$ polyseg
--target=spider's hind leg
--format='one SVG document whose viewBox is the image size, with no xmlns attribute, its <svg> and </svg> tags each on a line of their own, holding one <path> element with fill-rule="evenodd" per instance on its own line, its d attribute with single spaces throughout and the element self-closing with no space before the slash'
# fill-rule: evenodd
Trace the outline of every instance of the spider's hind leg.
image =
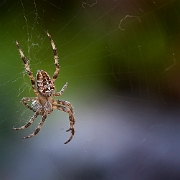
<svg viewBox="0 0 180 180">
<path fill-rule="evenodd" d="M 57 109 L 61 111 L 63 111 L 69 114 L 70 128 L 65 132 L 71 131 L 71 135 L 70 138 L 63 144 L 66 144 L 70 142 L 74 136 L 75 132 L 74 128 L 75 120 L 73 112 L 73 109 L 70 103 L 66 101 L 62 101 L 58 100 L 54 102 L 53 105 L 53 109 Z"/>
<path fill-rule="evenodd" d="M 23 137 L 23 139 L 31 138 L 32 137 L 39 133 L 40 130 L 42 126 L 45 121 L 45 120 L 47 117 L 46 113 L 45 115 L 42 116 L 42 120 L 41 121 L 38 125 L 38 126 L 33 133 L 27 136 Z"/>
<path fill-rule="evenodd" d="M 13 128 L 13 130 L 22 130 L 28 127 L 33 123 L 35 119 L 39 114 L 38 112 L 35 112 L 33 116 L 30 118 L 29 122 L 22 126 L 18 128 Z"/>
</svg>

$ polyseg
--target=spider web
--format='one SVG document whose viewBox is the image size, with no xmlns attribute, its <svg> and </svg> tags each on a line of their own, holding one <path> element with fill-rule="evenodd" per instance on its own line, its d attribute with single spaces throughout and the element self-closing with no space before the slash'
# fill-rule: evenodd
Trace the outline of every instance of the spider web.
<svg viewBox="0 0 180 180">
<path fill-rule="evenodd" d="M 179 154 L 180 150 L 179 142 L 180 132 L 179 114 L 180 91 L 180 70 L 179 65 L 180 53 L 180 2 L 176 0 L 128 0 L 111 0 L 53 1 L 48 0 L 40 1 L 20 0 L 16 1 L 5 0 L 0 4 L 1 48 L 0 74 L 1 102 L 0 110 L 1 116 L 0 124 L 1 158 L 1 170 L 0 179 L 83 179 L 103 180 L 114 179 L 169 179 L 168 177 L 179 179 L 180 158 Z M 11 127 L 18 127 L 25 124 L 33 113 L 19 102 L 22 97 L 34 97 L 29 78 L 26 73 L 15 43 L 17 39 L 29 63 L 35 77 L 37 69 L 44 69 L 51 77 L 55 70 L 51 45 L 45 32 L 47 29 L 50 33 L 56 45 L 59 56 L 60 73 L 55 83 L 58 92 L 67 81 L 68 87 L 60 99 L 70 101 L 74 107 L 76 120 L 75 131 L 75 136 L 68 145 L 63 144 L 71 135 L 65 131 L 69 126 L 68 115 L 62 112 L 54 111 L 47 119 L 40 132 L 36 137 L 26 140 L 20 138 L 33 132 L 41 119 L 39 116 L 30 128 L 20 131 L 13 131 Z"/>
</svg>

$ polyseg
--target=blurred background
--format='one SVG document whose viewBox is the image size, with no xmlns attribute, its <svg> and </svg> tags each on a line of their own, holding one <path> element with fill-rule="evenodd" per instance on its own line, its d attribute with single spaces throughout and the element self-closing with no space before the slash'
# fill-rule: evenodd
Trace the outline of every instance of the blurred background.
<svg viewBox="0 0 180 180">
<path fill-rule="evenodd" d="M 133 179 L 143 180 L 180 179 L 180 57 L 180 0 L 86 0 L 82 1 L 24 0 L 8 0 L 0 2 L 0 92 L 0 180 L 19 180 L 23 179 L 54 180 L 129 180 Z M 69 126 L 68 115 L 63 112 L 54 110 L 48 117 L 39 134 L 30 139 L 24 140 L 21 138 L 32 133 L 41 119 L 40 115 L 29 128 L 21 131 L 13 131 L 12 128 L 22 126 L 29 120 L 33 113 L 19 101 L 24 97 L 34 97 L 35 95 L 14 41 L 17 40 L 29 62 L 32 71 L 35 77 L 38 68 L 47 71 L 51 77 L 55 70 L 53 55 L 51 45 L 45 32 L 47 29 L 50 33 L 56 45 L 59 57 L 60 69 L 60 74 L 56 82 L 56 92 L 68 81 L 68 87 L 62 96 L 55 98 L 71 102 L 74 107 L 76 121 L 75 128 L 75 135 L 71 142 L 66 145 L 64 143 L 71 135 L 65 131 Z"/>
</svg>

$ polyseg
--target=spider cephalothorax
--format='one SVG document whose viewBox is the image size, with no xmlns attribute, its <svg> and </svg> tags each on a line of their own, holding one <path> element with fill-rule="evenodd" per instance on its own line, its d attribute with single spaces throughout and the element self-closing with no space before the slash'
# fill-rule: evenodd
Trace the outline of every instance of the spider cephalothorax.
<svg viewBox="0 0 180 180">
<path fill-rule="evenodd" d="M 55 44 L 51 37 L 51 36 L 47 31 L 46 33 L 50 40 L 54 55 L 54 57 L 56 69 L 52 78 L 48 75 L 48 73 L 42 70 L 38 70 L 36 76 L 36 80 L 35 80 L 31 71 L 27 60 L 22 51 L 18 42 L 16 40 L 16 43 L 27 72 L 30 78 L 32 86 L 32 88 L 37 97 L 26 97 L 22 98 L 22 103 L 28 108 L 33 111 L 34 111 L 34 115 L 32 116 L 27 124 L 18 128 L 12 128 L 15 130 L 21 130 L 26 128 L 30 126 L 34 121 L 37 116 L 40 115 L 42 116 L 42 119 L 38 126 L 33 133 L 28 136 L 22 138 L 24 138 L 24 139 L 32 137 L 36 135 L 40 130 L 47 117 L 48 114 L 52 113 L 53 109 L 57 109 L 61 111 L 63 111 L 69 114 L 70 126 L 70 128 L 66 131 L 71 131 L 71 137 L 64 143 L 66 144 L 71 141 L 75 133 L 74 128 L 75 121 L 74 117 L 73 108 L 70 102 L 62 100 L 55 100 L 54 101 L 53 96 L 61 96 L 67 87 L 68 83 L 67 82 L 59 92 L 55 92 L 55 88 L 54 83 L 58 76 L 59 72 L 59 67 L 58 56 Z M 33 104 L 29 105 L 29 103 L 31 100 Z"/>
</svg>

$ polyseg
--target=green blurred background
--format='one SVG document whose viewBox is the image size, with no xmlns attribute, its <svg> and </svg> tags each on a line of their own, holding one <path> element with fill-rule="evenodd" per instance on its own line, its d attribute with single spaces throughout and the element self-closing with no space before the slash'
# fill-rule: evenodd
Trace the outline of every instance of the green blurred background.
<svg viewBox="0 0 180 180">
<path fill-rule="evenodd" d="M 165 179 L 169 177 L 180 179 L 180 160 L 179 151 L 180 131 L 179 116 L 180 88 L 180 67 L 179 63 L 180 55 L 180 0 L 161 0 L 157 1 L 149 0 L 100 0 L 74 1 L 22 0 L 18 1 L 8 0 L 0 3 L 0 28 L 1 32 L 0 39 L 0 86 L 1 90 L 0 99 L 0 111 L 1 115 L 0 122 L 0 179 L 78 179 L 99 179 Z M 52 50 L 49 40 L 45 33 L 46 29 L 50 33 L 57 47 L 61 69 L 60 74 L 56 82 L 56 90 L 59 91 L 66 81 L 70 84 L 60 99 L 69 101 L 73 104 L 76 116 L 75 137 L 68 145 L 62 144 L 69 138 L 70 134 L 65 132 L 69 124 L 67 115 L 62 112 L 55 111 L 49 116 L 40 133 L 32 139 L 23 140 L 20 138 L 33 132 L 41 117 L 30 127 L 22 131 L 13 131 L 11 127 L 17 127 L 25 124 L 32 114 L 20 101 L 24 97 L 34 97 L 29 78 L 26 73 L 15 43 L 17 39 L 35 75 L 38 68 L 46 71 L 52 76 L 55 69 Z"/>
</svg>

